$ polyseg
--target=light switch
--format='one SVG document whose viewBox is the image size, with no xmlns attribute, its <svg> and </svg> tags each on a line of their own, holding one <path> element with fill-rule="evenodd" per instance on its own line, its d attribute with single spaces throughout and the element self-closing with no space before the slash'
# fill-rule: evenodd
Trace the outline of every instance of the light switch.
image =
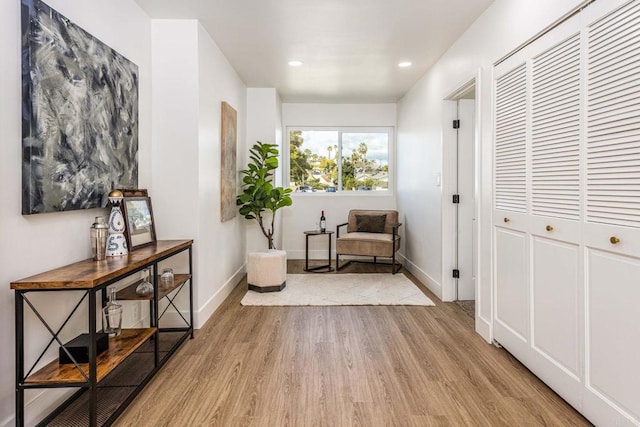
<svg viewBox="0 0 640 427">
<path fill-rule="evenodd" d="M 436 186 L 439 187 L 441 186 L 441 175 L 442 174 L 438 173 L 436 175 Z"/>
</svg>

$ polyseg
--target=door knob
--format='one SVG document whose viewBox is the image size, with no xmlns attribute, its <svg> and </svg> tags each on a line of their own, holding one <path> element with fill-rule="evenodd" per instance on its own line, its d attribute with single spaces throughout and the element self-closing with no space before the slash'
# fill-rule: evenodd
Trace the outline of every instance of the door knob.
<svg viewBox="0 0 640 427">
<path fill-rule="evenodd" d="M 547 225 L 546 227 L 546 231 L 551 232 L 549 231 L 553 231 L 554 228 L 550 225 Z"/>
<path fill-rule="evenodd" d="M 611 244 L 616 244 L 620 242 L 620 240 L 618 237 L 614 236 L 611 236 L 609 240 Z"/>
<path fill-rule="evenodd" d="M 511 220 L 507 217 L 506 218 L 505 216 L 503 221 L 506 223 L 507 223 Z"/>
</svg>

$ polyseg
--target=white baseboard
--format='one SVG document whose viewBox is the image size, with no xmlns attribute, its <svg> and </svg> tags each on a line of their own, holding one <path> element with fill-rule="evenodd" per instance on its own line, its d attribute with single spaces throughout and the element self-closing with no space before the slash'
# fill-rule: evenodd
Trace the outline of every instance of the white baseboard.
<svg viewBox="0 0 640 427">
<path fill-rule="evenodd" d="M 328 249 L 322 250 L 309 250 L 309 260 L 327 260 L 328 256 Z M 306 255 L 304 250 L 287 250 L 287 259 L 294 260 L 304 260 Z M 332 249 L 331 258 L 332 262 L 335 258 L 335 251 Z"/>
<path fill-rule="evenodd" d="M 242 279 L 246 273 L 246 263 L 239 268 L 211 298 L 200 308 L 194 310 L 194 329 L 200 329 L 228 296 Z"/>
<path fill-rule="evenodd" d="M 399 254 L 398 258 L 402 261 L 404 268 L 408 270 L 412 274 L 419 280 L 432 292 L 442 301 L 442 287 L 440 283 L 439 283 L 412 262 L 406 258 L 403 254 Z"/>
<path fill-rule="evenodd" d="M 491 323 L 486 320 L 482 316 L 476 315 L 475 330 L 487 343 L 491 344 L 493 341 L 492 327 Z"/>
</svg>

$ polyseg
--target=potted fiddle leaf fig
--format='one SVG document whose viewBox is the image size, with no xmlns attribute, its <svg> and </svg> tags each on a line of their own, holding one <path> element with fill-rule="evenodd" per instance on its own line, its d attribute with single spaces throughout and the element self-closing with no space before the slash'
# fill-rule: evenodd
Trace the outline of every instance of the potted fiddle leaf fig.
<svg viewBox="0 0 640 427">
<path fill-rule="evenodd" d="M 262 232 L 267 239 L 269 249 L 276 249 L 273 241 L 276 212 L 281 208 L 292 205 L 291 190 L 280 187 L 275 187 L 272 182 L 273 173 L 278 167 L 278 156 L 279 152 L 276 145 L 264 143 L 257 141 L 250 150 L 250 161 L 246 170 L 241 170 L 242 178 L 242 193 L 236 197 L 236 203 L 239 208 L 239 213 L 249 220 L 254 219 L 259 223 Z M 266 213 L 270 211 L 270 216 Z"/>
</svg>

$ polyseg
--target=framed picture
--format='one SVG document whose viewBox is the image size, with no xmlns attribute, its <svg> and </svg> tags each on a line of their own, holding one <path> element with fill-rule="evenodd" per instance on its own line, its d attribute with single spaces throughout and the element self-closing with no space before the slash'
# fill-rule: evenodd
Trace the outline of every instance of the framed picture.
<svg viewBox="0 0 640 427">
<path fill-rule="evenodd" d="M 237 186 L 236 148 L 237 144 L 237 111 L 227 103 L 223 101 L 221 107 L 222 116 L 221 119 L 221 221 L 224 222 L 234 218 L 238 209 L 236 204 Z"/>
<path fill-rule="evenodd" d="M 123 193 L 123 197 L 149 197 L 147 189 L 138 189 L 125 188 L 121 189 L 117 189 Z"/>
<path fill-rule="evenodd" d="M 22 214 L 26 215 L 50 212 L 104 207 L 109 192 L 115 187 L 138 187 L 138 66 L 40 0 L 22 0 Z"/>
<path fill-rule="evenodd" d="M 129 250 L 146 245 L 155 243 L 156 239 L 151 201 L 149 197 L 124 197 L 122 205 L 122 210 L 126 224 L 126 229 L 125 233 Z"/>
</svg>

